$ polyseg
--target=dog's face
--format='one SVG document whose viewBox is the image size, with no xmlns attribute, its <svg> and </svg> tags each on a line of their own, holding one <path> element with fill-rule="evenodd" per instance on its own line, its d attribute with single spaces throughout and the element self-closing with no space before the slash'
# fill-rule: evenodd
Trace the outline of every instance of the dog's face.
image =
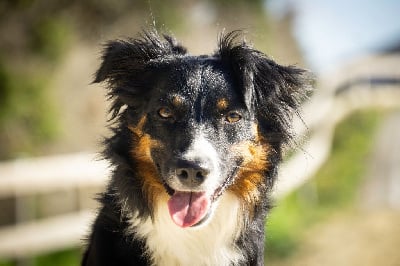
<svg viewBox="0 0 400 266">
<path fill-rule="evenodd" d="M 214 59 L 206 58 L 187 57 L 177 59 L 173 62 L 169 62 L 163 75 L 157 76 L 148 101 L 145 105 L 143 113 L 147 122 L 142 127 L 142 131 L 150 136 L 156 144 L 150 147 L 151 160 L 156 167 L 159 178 L 171 195 L 169 205 L 171 214 L 175 222 L 182 226 L 191 226 L 200 222 L 212 209 L 212 205 L 226 187 L 233 182 L 250 151 L 250 146 L 255 144 L 257 136 L 257 129 L 252 110 L 247 107 L 241 94 L 229 72 L 221 63 Z M 191 205 L 186 212 L 181 212 L 182 204 Z M 199 205 L 196 209 L 194 203 L 188 204 L 190 200 L 194 201 L 195 195 Z M 266 160 L 265 153 L 262 159 Z"/>
<path fill-rule="evenodd" d="M 161 78 L 151 94 L 151 99 L 146 107 L 147 121 L 144 131 L 159 143 L 151 151 L 151 156 L 159 171 L 161 176 L 169 187 L 177 191 L 206 191 L 211 194 L 230 177 L 244 159 L 231 149 L 247 141 L 253 141 L 256 133 L 252 116 L 226 70 L 213 59 L 185 58 L 171 64 L 165 77 Z"/>
<path fill-rule="evenodd" d="M 299 86 L 302 73 L 296 69 L 279 66 L 256 51 L 243 44 L 234 46 L 232 36 L 221 41 L 219 53 L 212 56 L 191 56 L 186 54 L 184 49 L 176 44 L 168 36 L 164 42 L 157 35 L 147 34 L 144 39 L 110 43 L 104 55 L 102 67 L 98 70 L 96 82 L 107 80 L 112 90 L 110 94 L 114 99 L 113 111 L 116 116 L 123 105 L 127 107 L 120 117 L 120 133 L 127 129 L 130 134 L 121 134 L 119 141 L 127 143 L 137 177 L 151 206 L 161 193 L 167 192 L 169 196 L 167 203 L 172 220 L 181 227 L 195 226 L 204 222 L 210 217 L 221 194 L 228 190 L 235 194 L 243 204 L 254 209 L 259 203 L 260 198 L 271 187 L 276 166 L 276 161 L 280 160 L 281 144 L 288 138 L 287 123 L 288 111 L 296 105 L 295 95 Z"/>
</svg>

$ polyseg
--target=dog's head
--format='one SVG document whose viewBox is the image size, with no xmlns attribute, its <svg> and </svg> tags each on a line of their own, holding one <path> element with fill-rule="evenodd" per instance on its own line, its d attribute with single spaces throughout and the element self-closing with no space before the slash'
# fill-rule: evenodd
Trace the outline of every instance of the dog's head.
<svg viewBox="0 0 400 266">
<path fill-rule="evenodd" d="M 280 160 L 282 146 L 290 137 L 289 124 L 292 114 L 296 109 L 305 84 L 305 71 L 291 66 L 280 66 L 260 52 L 237 40 L 240 33 L 233 32 L 221 37 L 218 51 L 210 56 L 190 56 L 185 49 L 168 36 L 161 37 L 151 32 L 143 34 L 143 38 L 109 42 L 104 52 L 102 64 L 96 75 L 95 82 L 108 81 L 109 94 L 113 100 L 112 114 L 119 122 L 115 130 L 115 136 L 109 140 L 109 157 L 130 157 L 123 169 L 130 169 L 132 178 L 139 180 L 131 184 L 127 181 L 120 182 L 118 190 L 127 197 L 137 201 L 138 197 L 133 195 L 138 185 L 142 190 L 150 211 L 154 202 L 165 192 L 169 193 L 168 205 L 171 217 L 176 224 L 183 227 L 196 225 L 207 219 L 220 195 L 228 190 L 235 194 L 243 204 L 254 211 L 273 183 L 277 164 Z M 130 151 L 122 155 L 124 149 Z"/>
</svg>

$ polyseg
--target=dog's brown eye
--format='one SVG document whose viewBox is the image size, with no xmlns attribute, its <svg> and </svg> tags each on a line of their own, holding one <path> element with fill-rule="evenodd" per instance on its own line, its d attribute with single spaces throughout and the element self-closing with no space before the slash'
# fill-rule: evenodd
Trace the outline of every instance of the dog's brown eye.
<svg viewBox="0 0 400 266">
<path fill-rule="evenodd" d="M 229 112 L 226 116 L 226 120 L 230 123 L 234 123 L 239 121 L 240 119 L 241 121 L 242 116 L 237 112 Z"/>
<path fill-rule="evenodd" d="M 163 107 L 158 110 L 159 117 L 160 116 L 162 118 L 166 119 L 171 118 L 173 117 L 173 113 L 171 109 L 167 107 Z"/>
</svg>

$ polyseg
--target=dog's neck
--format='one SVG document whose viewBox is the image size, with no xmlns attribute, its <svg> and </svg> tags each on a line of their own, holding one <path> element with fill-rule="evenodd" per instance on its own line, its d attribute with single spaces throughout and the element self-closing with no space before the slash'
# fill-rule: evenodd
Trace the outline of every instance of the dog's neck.
<svg viewBox="0 0 400 266">
<path fill-rule="evenodd" d="M 180 228 L 172 221 L 165 201 L 161 200 L 157 204 L 153 221 L 150 217 L 142 221 L 138 218 L 134 218 L 130 220 L 131 229 L 136 237 L 143 239 L 146 244 L 147 253 L 154 265 L 238 265 L 244 258 L 243 252 L 235 245 L 243 227 L 243 211 L 237 197 L 227 191 L 219 200 L 215 207 L 213 215 L 206 224 L 191 228 Z"/>
</svg>

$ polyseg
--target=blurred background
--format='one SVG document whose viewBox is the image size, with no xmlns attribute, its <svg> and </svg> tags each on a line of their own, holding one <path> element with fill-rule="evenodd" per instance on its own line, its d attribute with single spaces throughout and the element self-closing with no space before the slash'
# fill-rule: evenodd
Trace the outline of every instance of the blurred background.
<svg viewBox="0 0 400 266">
<path fill-rule="evenodd" d="M 104 87 L 90 83 L 99 64 L 102 45 L 107 40 L 138 35 L 141 30 L 152 27 L 174 36 L 184 44 L 193 55 L 214 52 L 219 32 L 240 29 L 246 32 L 246 40 L 281 64 L 294 64 L 311 70 L 315 76 L 314 92 L 304 104 L 303 121 L 295 120 L 296 141 L 288 150 L 275 192 L 276 204 L 266 224 L 266 265 L 400 265 L 400 99 L 400 2 L 395 0 L 368 1 L 356 0 L 319 1 L 315 0 L 210 0 L 206 1 L 112 0 L 1 0 L 0 8 L 0 266 L 23 265 L 79 265 L 85 235 L 96 208 L 95 195 L 102 190 L 108 177 L 107 163 L 97 159 L 101 140 L 107 133 L 107 106 Z"/>
</svg>

